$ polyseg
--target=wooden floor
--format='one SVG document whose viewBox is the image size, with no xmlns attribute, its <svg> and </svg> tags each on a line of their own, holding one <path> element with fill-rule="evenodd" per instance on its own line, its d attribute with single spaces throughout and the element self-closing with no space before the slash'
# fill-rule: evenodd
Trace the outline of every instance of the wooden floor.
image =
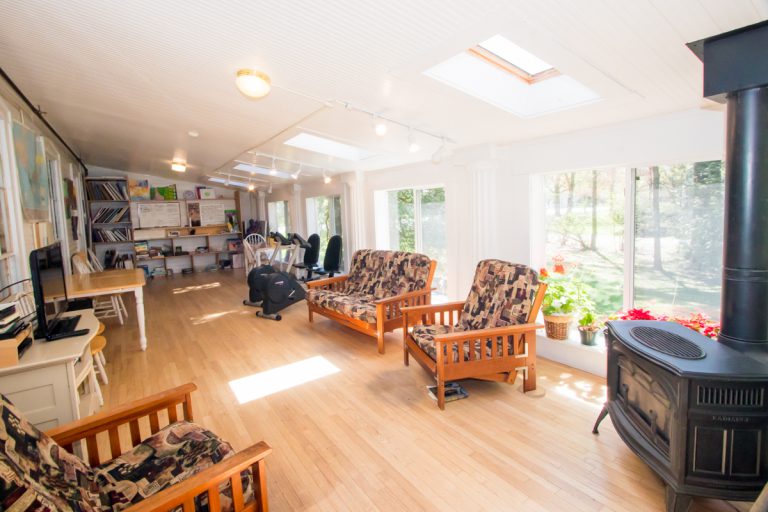
<svg viewBox="0 0 768 512">
<path fill-rule="evenodd" d="M 241 305 L 247 291 L 243 271 L 225 271 L 151 281 L 144 290 L 149 350 L 140 352 L 134 310 L 125 327 L 108 320 L 107 370 L 111 381 L 103 389 L 108 407 L 190 381 L 200 386 L 194 397 L 196 420 L 240 448 L 264 439 L 275 449 L 267 461 L 269 497 L 273 511 L 309 510 L 414 510 L 623 511 L 663 511 L 663 483 L 623 444 L 607 419 L 597 437 L 590 432 L 604 399 L 605 388 L 603 379 L 542 359 L 539 363 L 539 388 L 545 396 L 532 397 L 521 394 L 518 385 L 468 381 L 464 385 L 471 395 L 468 399 L 448 404 L 442 413 L 424 391 L 431 378 L 417 365 L 403 367 L 400 331 L 388 335 L 386 356 L 377 355 L 375 340 L 321 318 L 309 325 L 304 303 L 284 311 L 282 323 L 256 318 L 253 309 Z M 228 382 L 317 356 L 323 358 L 339 369 L 337 373 L 242 404 L 236 398 Z M 691 510 L 702 512 L 747 510 L 747 506 L 700 499 Z"/>
</svg>

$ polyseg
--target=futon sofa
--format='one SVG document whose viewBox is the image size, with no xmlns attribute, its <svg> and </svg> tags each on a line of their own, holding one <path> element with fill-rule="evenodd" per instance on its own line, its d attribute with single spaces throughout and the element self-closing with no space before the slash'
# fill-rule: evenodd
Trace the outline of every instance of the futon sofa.
<svg viewBox="0 0 768 512">
<path fill-rule="evenodd" d="M 309 321 L 313 322 L 313 313 L 318 313 L 351 328 L 377 338 L 379 353 L 385 353 L 384 334 L 402 326 L 401 307 L 430 304 L 431 288 L 436 262 L 423 254 L 402 252 L 364 249 L 353 253 L 349 274 L 306 283 L 309 288 L 306 300 L 308 305 Z"/>
<path fill-rule="evenodd" d="M 4 396 L 0 394 L 0 510 L 48 512 L 87 511 L 99 512 L 116 511 L 144 512 L 155 511 L 194 512 L 230 510 L 264 511 L 268 510 L 264 462 L 271 449 L 266 443 L 260 442 L 236 454 L 230 445 L 211 432 L 191 422 L 192 416 L 191 393 L 197 387 L 190 383 L 43 433 L 30 423 Z M 75 443 L 80 444 L 88 463 L 71 452 Z M 108 453 L 102 458 L 105 443 L 96 440 L 99 433 L 108 439 Z M 159 421 L 167 417 L 170 424 L 162 429 Z M 151 436 L 142 439 L 141 431 L 147 429 Z"/>
</svg>

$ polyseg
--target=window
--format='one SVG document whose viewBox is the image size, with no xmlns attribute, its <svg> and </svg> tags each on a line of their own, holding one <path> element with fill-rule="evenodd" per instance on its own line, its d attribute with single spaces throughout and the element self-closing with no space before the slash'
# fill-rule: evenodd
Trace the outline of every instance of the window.
<svg viewBox="0 0 768 512">
<path fill-rule="evenodd" d="M 623 168 L 566 172 L 546 176 L 543 181 L 544 187 L 546 254 L 547 265 L 552 265 L 554 258 L 561 256 L 569 269 L 591 287 L 598 312 L 604 316 L 631 307 L 642 307 L 658 314 L 681 316 L 701 312 L 715 318 L 719 315 L 722 257 L 724 196 L 724 166 L 720 160 L 688 164 L 664 165 L 641 168 Z M 627 233 L 625 225 L 633 227 Z"/>
<path fill-rule="evenodd" d="M 546 254 L 549 265 L 556 257 L 562 257 L 571 272 L 575 273 L 595 292 L 593 297 L 599 314 L 608 314 L 621 310 L 623 305 L 624 266 L 624 173 L 622 169 L 610 169 L 560 173 L 545 177 L 545 209 Z"/>
<path fill-rule="evenodd" d="M 290 221 L 288 201 L 268 202 L 268 209 L 269 231 L 272 232 L 277 231 L 281 233 L 285 236 L 290 232 Z"/>
<path fill-rule="evenodd" d="M 341 203 L 341 197 L 337 195 L 335 196 L 325 196 L 309 198 L 306 199 L 307 222 L 308 234 L 317 233 L 320 239 L 319 263 L 323 261 L 328 242 L 331 236 L 342 234 Z"/>
<path fill-rule="evenodd" d="M 417 189 L 405 189 L 382 192 L 377 196 L 377 213 L 386 211 L 387 226 L 377 225 L 377 245 L 388 249 L 422 253 L 437 261 L 437 267 L 433 281 L 437 294 L 446 294 L 446 275 L 447 253 L 445 207 L 445 189 L 440 187 Z"/>
<path fill-rule="evenodd" d="M 724 167 L 721 160 L 669 166 L 655 166 L 636 170 L 634 266 L 634 305 L 672 315 L 685 315 L 691 311 L 702 312 L 715 319 L 719 314 L 722 268 L 724 197 Z"/>
</svg>

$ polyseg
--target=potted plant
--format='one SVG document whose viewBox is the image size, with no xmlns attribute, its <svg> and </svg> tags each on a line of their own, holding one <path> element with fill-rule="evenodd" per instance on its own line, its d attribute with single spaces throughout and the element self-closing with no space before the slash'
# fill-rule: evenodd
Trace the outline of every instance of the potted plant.
<svg viewBox="0 0 768 512">
<path fill-rule="evenodd" d="M 542 305 L 542 309 L 544 316 L 547 337 L 558 340 L 564 340 L 568 338 L 568 330 L 574 313 L 578 311 L 581 302 L 582 292 L 580 282 L 574 277 L 559 273 L 549 274 L 545 271 L 541 272 L 542 278 L 548 285 Z"/>
<path fill-rule="evenodd" d="M 600 328 L 600 324 L 592 308 L 588 308 L 583 310 L 582 314 L 579 320 L 579 324 L 578 328 L 581 338 L 581 342 L 583 345 L 594 346 L 597 333 Z"/>
</svg>

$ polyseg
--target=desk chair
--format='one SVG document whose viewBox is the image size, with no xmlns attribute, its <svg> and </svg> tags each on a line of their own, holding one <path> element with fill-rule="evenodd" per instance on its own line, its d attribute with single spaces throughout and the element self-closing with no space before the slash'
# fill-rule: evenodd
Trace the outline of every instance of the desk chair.
<svg viewBox="0 0 768 512">
<path fill-rule="evenodd" d="M 94 311 L 98 319 L 117 317 L 122 326 L 124 323 L 123 317 L 127 317 L 127 311 L 120 295 L 115 294 L 104 297 L 97 297 L 93 299 Z M 85 252 L 77 252 L 72 255 L 71 259 L 73 272 L 77 274 L 87 274 L 96 271 L 89 261 Z"/>
</svg>

